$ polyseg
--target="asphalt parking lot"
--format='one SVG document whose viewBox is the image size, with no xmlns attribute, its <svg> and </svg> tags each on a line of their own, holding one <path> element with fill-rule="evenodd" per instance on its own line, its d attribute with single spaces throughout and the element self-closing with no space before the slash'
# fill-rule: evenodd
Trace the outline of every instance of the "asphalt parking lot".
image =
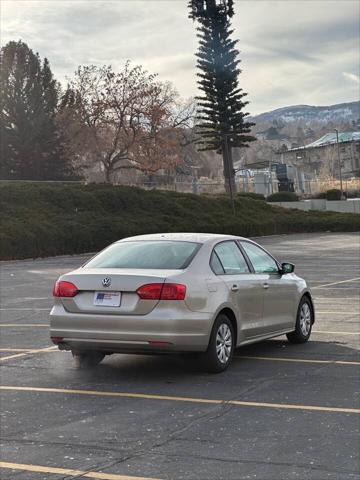
<svg viewBox="0 0 360 480">
<path fill-rule="evenodd" d="M 92 371 L 76 370 L 70 353 L 60 352 L 53 347 L 48 338 L 48 315 L 52 302 L 51 291 L 54 280 L 61 274 L 82 264 L 86 256 L 65 257 L 1 263 L 1 342 L 0 346 L 1 384 L 1 462 L 0 478 L 16 480 L 94 478 L 108 480 L 161 479 L 237 480 L 244 479 L 276 480 L 311 479 L 360 479 L 359 330 L 360 244 L 358 234 L 303 234 L 297 235 L 266 237 L 257 240 L 281 260 L 294 261 L 298 274 L 309 280 L 315 300 L 317 317 L 310 343 L 290 346 L 283 337 L 239 349 L 232 365 L 227 372 L 217 375 L 204 374 L 189 360 L 182 357 L 169 357 L 114 355 L 108 357 Z"/>
</svg>

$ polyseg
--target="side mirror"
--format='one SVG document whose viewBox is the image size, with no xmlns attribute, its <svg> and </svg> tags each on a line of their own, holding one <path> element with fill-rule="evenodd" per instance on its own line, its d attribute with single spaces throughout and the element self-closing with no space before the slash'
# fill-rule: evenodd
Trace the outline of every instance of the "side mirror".
<svg viewBox="0 0 360 480">
<path fill-rule="evenodd" d="M 286 274 L 293 273 L 295 269 L 295 265 L 291 263 L 286 262 L 281 264 L 281 272 L 282 274 Z"/>
</svg>

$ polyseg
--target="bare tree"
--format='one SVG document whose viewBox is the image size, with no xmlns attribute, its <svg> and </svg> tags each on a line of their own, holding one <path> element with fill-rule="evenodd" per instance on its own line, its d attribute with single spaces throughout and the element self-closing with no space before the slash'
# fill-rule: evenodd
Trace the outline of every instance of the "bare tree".
<svg viewBox="0 0 360 480">
<path fill-rule="evenodd" d="M 110 182 L 117 171 L 124 169 L 135 169 L 147 172 L 155 172 L 162 168 L 175 165 L 182 160 L 179 151 L 182 130 L 190 123 L 195 109 L 191 103 L 182 103 L 173 87 L 168 83 L 156 82 L 156 76 L 149 74 L 139 66 L 132 67 L 128 61 L 120 73 L 114 73 L 111 67 L 79 67 L 63 98 L 62 107 L 60 111 L 59 120 L 66 132 L 68 146 L 73 156 L 77 157 L 87 166 L 93 164 L 101 164 L 105 174 L 106 181 Z"/>
<path fill-rule="evenodd" d="M 193 121 L 195 114 L 195 103 L 190 100 L 186 102 L 181 101 L 177 92 L 170 83 L 158 83 L 153 91 L 146 110 L 140 138 L 134 147 L 133 161 L 137 164 L 137 168 L 145 173 L 152 174 L 161 169 L 171 170 L 184 161 L 184 153 L 183 148 L 187 141 L 186 131 L 192 127 Z"/>
</svg>

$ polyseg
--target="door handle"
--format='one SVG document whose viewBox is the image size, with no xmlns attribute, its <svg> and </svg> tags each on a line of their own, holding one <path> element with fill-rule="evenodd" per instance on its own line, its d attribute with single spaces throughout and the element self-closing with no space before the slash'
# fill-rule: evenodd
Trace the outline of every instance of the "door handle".
<svg viewBox="0 0 360 480">
<path fill-rule="evenodd" d="M 238 291 L 239 290 L 239 286 L 237 284 L 233 284 L 231 288 L 232 291 Z"/>
<path fill-rule="evenodd" d="M 269 284 L 267 283 L 263 283 L 263 287 L 264 289 L 268 289 L 269 288 Z"/>
</svg>

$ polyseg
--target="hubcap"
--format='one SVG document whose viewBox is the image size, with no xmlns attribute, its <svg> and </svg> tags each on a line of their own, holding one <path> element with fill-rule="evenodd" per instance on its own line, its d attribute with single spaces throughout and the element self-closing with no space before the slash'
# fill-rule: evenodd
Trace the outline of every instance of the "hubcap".
<svg viewBox="0 0 360 480">
<path fill-rule="evenodd" d="M 304 303 L 301 308 L 300 315 L 300 328 L 303 335 L 306 336 L 308 335 L 311 327 L 311 310 L 308 304 Z"/>
<path fill-rule="evenodd" d="M 232 334 L 230 329 L 228 325 L 224 323 L 219 326 L 216 337 L 216 348 L 217 356 L 219 360 L 222 364 L 226 364 L 230 358 L 232 346 Z"/>
</svg>

